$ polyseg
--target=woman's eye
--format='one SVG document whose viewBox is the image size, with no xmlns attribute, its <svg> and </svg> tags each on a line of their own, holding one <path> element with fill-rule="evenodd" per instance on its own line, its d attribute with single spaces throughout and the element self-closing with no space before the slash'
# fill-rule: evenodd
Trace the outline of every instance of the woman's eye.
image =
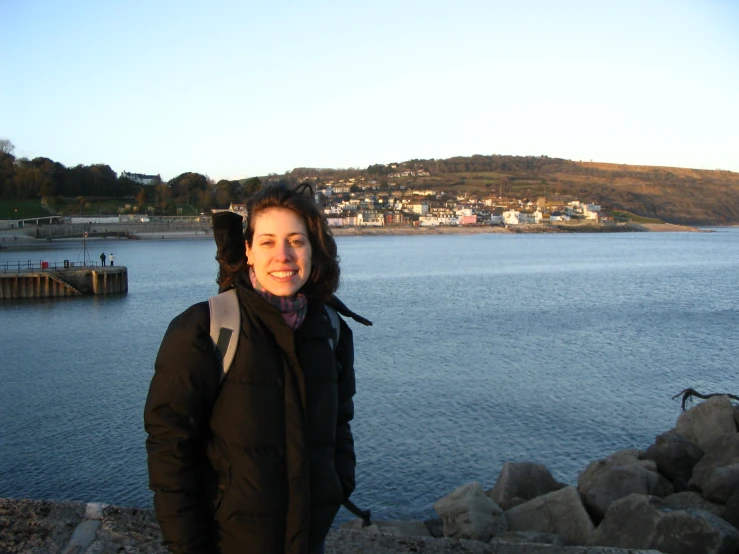
<svg viewBox="0 0 739 554">
<path fill-rule="evenodd" d="M 291 241 L 291 244 L 294 246 L 301 246 L 305 243 L 300 239 L 295 239 Z"/>
<path fill-rule="evenodd" d="M 264 247 L 268 247 L 272 245 L 273 244 L 272 241 L 267 241 L 260 243 L 260 246 Z"/>
</svg>

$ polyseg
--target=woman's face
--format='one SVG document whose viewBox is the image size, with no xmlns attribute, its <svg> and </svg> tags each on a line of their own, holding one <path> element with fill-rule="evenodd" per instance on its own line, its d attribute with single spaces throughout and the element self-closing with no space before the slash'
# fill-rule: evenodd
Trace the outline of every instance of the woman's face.
<svg viewBox="0 0 739 554">
<path fill-rule="evenodd" d="M 255 218 L 252 245 L 246 244 L 248 263 L 253 266 L 258 282 L 270 293 L 279 296 L 291 296 L 297 293 L 307 281 L 311 272 L 311 261 L 312 251 L 306 227 L 302 219 L 291 210 L 280 208 L 269 208 L 258 213 Z"/>
</svg>

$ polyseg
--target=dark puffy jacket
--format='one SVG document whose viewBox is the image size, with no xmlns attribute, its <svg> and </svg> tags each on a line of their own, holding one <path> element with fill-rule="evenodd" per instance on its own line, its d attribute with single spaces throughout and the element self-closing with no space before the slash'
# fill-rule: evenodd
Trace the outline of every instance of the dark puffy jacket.
<svg viewBox="0 0 739 554">
<path fill-rule="evenodd" d="M 354 487 L 354 445 L 349 423 L 353 416 L 354 375 L 352 330 L 341 320 L 340 338 L 334 353 L 329 340 L 334 331 L 321 301 L 310 300 L 304 323 L 293 333 L 278 310 L 252 290 L 240 285 L 237 289 L 241 310 L 241 327 L 238 348 L 229 372 L 221 385 L 221 371 L 209 334 L 209 310 L 207 302 L 196 304 L 174 319 L 163 337 L 145 407 L 150 488 L 154 491 L 155 510 L 167 546 L 174 553 L 270 553 L 303 554 L 314 549 L 324 538 L 341 503 L 348 498 Z M 338 312 L 370 324 L 338 303 Z"/>
</svg>

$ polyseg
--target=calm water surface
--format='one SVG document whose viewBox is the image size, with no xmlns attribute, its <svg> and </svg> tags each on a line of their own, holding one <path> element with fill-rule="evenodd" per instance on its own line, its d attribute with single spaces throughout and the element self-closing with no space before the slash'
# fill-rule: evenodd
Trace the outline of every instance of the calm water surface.
<svg viewBox="0 0 739 554">
<path fill-rule="evenodd" d="M 338 237 L 343 279 L 339 295 L 351 308 L 375 322 L 369 329 L 354 323 L 358 388 L 354 426 L 358 459 L 358 487 L 352 499 L 381 517 L 427 517 L 435 500 L 464 482 L 475 480 L 492 487 L 505 460 L 544 462 L 558 479 L 572 484 L 589 461 L 625 447 L 647 447 L 657 434 L 671 428 L 681 408 L 671 396 L 689 386 L 708 391 L 736 392 L 735 364 L 739 356 L 737 290 L 739 283 L 739 229 L 720 229 L 713 233 L 648 233 L 568 235 L 515 235 Z M 93 241 L 93 260 L 103 250 L 129 269 L 129 295 L 112 297 L 2 302 L 0 311 L 0 497 L 111 502 L 124 505 L 152 506 L 146 473 L 142 411 L 158 345 L 169 321 L 186 307 L 215 293 L 215 245 L 207 240 Z M 81 260 L 80 243 L 64 243 L 47 250 L 0 251 L 0 260 Z"/>
</svg>

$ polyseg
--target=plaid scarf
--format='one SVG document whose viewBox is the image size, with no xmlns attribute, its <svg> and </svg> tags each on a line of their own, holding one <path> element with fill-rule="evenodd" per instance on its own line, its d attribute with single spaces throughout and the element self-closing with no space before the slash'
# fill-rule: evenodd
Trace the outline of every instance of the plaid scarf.
<svg viewBox="0 0 739 554">
<path fill-rule="evenodd" d="M 277 296 L 267 291 L 258 281 L 254 271 L 253 266 L 249 266 L 249 275 L 253 288 L 263 297 L 280 311 L 284 317 L 285 321 L 292 330 L 296 330 L 301 325 L 305 318 L 307 311 L 307 300 L 304 294 L 298 294 L 292 297 Z"/>
</svg>

